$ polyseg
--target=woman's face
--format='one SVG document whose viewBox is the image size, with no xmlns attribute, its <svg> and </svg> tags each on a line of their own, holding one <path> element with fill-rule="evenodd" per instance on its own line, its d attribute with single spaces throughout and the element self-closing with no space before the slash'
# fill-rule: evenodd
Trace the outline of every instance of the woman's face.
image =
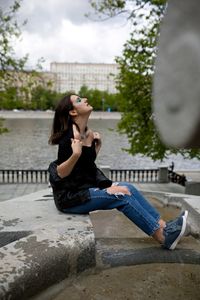
<svg viewBox="0 0 200 300">
<path fill-rule="evenodd" d="M 81 98 L 80 96 L 76 95 L 71 95 L 71 100 L 73 107 L 79 115 L 80 114 L 87 113 L 92 111 L 93 109 L 93 108 L 90 104 L 89 106 L 88 99 L 86 98 Z"/>
</svg>

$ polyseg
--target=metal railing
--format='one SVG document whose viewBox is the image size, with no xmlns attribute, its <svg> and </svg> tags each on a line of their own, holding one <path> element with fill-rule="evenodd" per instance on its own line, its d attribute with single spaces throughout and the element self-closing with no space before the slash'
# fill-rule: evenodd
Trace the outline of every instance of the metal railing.
<svg viewBox="0 0 200 300">
<path fill-rule="evenodd" d="M 183 186 L 185 186 L 187 181 L 186 176 L 184 174 L 182 175 L 179 174 L 172 171 L 173 170 L 168 170 L 168 175 L 169 181 L 175 183 L 179 184 Z"/>
</svg>

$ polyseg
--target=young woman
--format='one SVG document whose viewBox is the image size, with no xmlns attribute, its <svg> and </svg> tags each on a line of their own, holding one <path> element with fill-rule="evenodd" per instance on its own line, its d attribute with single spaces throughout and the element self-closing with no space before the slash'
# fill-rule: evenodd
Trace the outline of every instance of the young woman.
<svg viewBox="0 0 200 300">
<path fill-rule="evenodd" d="M 117 209 L 125 215 L 142 230 L 161 244 L 166 249 L 174 249 L 182 236 L 184 235 L 186 228 L 186 223 L 188 212 L 184 211 L 178 218 L 169 222 L 162 220 L 158 212 L 139 192 L 133 185 L 125 182 L 112 182 L 96 167 L 95 160 L 101 146 L 101 138 L 99 132 L 94 132 L 88 128 L 88 120 L 93 108 L 88 102 L 87 98 L 82 98 L 74 94 L 67 95 L 58 103 L 56 108 L 53 122 L 52 133 L 48 142 L 53 145 L 58 144 L 58 155 L 57 160 L 51 163 L 49 167 L 50 181 L 53 189 L 53 193 L 56 206 L 59 210 L 65 213 L 85 214 L 95 210 Z"/>
</svg>

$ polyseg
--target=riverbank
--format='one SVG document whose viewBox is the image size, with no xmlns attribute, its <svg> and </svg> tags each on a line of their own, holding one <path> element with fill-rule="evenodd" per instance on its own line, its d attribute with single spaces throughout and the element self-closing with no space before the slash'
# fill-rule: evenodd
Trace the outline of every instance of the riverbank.
<svg viewBox="0 0 200 300">
<path fill-rule="evenodd" d="M 0 118 L 9 119 L 52 119 L 54 115 L 54 111 L 49 110 L 43 111 L 31 111 L 15 110 L 0 110 Z M 119 112 L 111 112 L 97 111 L 93 111 L 91 114 L 90 119 L 114 119 L 119 120 L 121 117 L 121 113 Z"/>
</svg>

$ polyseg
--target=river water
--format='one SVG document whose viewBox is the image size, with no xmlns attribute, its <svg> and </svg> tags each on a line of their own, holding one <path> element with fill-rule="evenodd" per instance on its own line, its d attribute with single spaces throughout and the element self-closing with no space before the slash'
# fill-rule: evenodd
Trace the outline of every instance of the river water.
<svg viewBox="0 0 200 300">
<path fill-rule="evenodd" d="M 57 146 L 52 146 L 48 145 L 48 139 L 51 129 L 52 119 L 21 119 L 17 118 L 15 119 L 6 119 L 3 125 L 10 130 L 8 133 L 0 135 L 0 150 L 1 156 L 0 165 L 0 169 L 45 169 L 51 161 L 56 159 L 57 151 Z M 118 120 L 104 119 L 94 119 L 90 121 L 89 125 L 92 129 L 101 133 L 103 144 L 97 159 L 97 163 L 99 166 L 104 165 L 109 166 L 112 168 L 134 168 L 152 168 L 165 165 L 169 166 L 173 160 L 175 164 L 175 169 L 179 170 L 190 169 L 200 169 L 200 161 L 196 159 L 183 159 L 181 155 L 172 155 L 162 163 L 159 161 L 153 161 L 149 158 L 140 155 L 132 156 L 121 149 L 124 148 L 128 148 L 128 142 L 126 136 L 116 132 L 117 124 Z"/>
</svg>

